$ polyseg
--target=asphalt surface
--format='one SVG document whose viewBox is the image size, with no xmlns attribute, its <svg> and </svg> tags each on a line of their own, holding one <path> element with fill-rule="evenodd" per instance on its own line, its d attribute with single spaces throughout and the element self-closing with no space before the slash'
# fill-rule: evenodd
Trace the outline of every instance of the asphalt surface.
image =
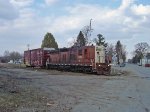
<svg viewBox="0 0 150 112">
<path fill-rule="evenodd" d="M 124 67 L 119 67 L 121 68 L 117 67 L 118 68 L 124 70 L 131 71 L 135 74 L 139 76 L 140 77 L 150 77 L 150 67 L 147 67 L 139 66 L 135 64 L 126 64 L 126 66 Z"/>
</svg>

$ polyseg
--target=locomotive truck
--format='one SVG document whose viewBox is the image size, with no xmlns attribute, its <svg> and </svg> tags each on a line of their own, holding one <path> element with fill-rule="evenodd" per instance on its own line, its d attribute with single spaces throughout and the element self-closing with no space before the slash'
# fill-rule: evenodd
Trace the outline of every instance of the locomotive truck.
<svg viewBox="0 0 150 112">
<path fill-rule="evenodd" d="M 105 55 L 105 47 L 103 46 L 95 46 L 91 45 L 93 46 L 74 47 L 68 48 L 61 48 L 57 49 L 49 48 L 41 48 L 24 51 L 24 62 L 26 66 L 35 67 L 40 67 L 50 69 L 54 69 L 66 71 L 81 72 L 89 73 L 106 74 L 110 74 L 111 68 L 111 67 L 109 64 L 110 61 L 108 59 Z"/>
</svg>

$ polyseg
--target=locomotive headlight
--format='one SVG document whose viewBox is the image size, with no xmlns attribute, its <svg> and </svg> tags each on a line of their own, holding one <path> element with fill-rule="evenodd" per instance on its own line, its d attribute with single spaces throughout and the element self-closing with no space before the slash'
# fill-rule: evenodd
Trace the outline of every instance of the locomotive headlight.
<svg viewBox="0 0 150 112">
<path fill-rule="evenodd" d="M 99 66 L 101 66 L 100 64 Z"/>
</svg>

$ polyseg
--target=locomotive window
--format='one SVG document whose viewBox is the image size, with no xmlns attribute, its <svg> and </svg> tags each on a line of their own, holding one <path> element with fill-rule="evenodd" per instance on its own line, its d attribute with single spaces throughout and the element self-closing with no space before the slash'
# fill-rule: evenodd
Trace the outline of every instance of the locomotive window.
<svg viewBox="0 0 150 112">
<path fill-rule="evenodd" d="M 76 60 L 76 56 L 74 54 L 70 54 L 70 59 L 72 60 Z"/>
<path fill-rule="evenodd" d="M 84 52 L 84 54 L 87 54 L 87 49 L 85 49 Z"/>
<path fill-rule="evenodd" d="M 84 55 L 85 59 L 89 58 L 87 56 L 87 49 L 84 50 Z"/>
<path fill-rule="evenodd" d="M 82 55 L 82 50 L 78 50 L 78 55 Z"/>
</svg>

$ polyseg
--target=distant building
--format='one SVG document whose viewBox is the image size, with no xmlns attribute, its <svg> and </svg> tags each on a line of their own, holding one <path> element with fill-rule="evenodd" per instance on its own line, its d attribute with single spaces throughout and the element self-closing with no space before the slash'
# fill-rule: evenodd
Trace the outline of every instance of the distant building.
<svg viewBox="0 0 150 112">
<path fill-rule="evenodd" d="M 132 63 L 132 59 L 128 59 L 128 63 Z"/>
<path fill-rule="evenodd" d="M 146 58 L 149 59 L 150 59 L 150 53 L 147 53 Z"/>
<path fill-rule="evenodd" d="M 150 53 L 147 53 L 140 61 L 140 65 L 148 67 L 150 67 Z"/>
</svg>

